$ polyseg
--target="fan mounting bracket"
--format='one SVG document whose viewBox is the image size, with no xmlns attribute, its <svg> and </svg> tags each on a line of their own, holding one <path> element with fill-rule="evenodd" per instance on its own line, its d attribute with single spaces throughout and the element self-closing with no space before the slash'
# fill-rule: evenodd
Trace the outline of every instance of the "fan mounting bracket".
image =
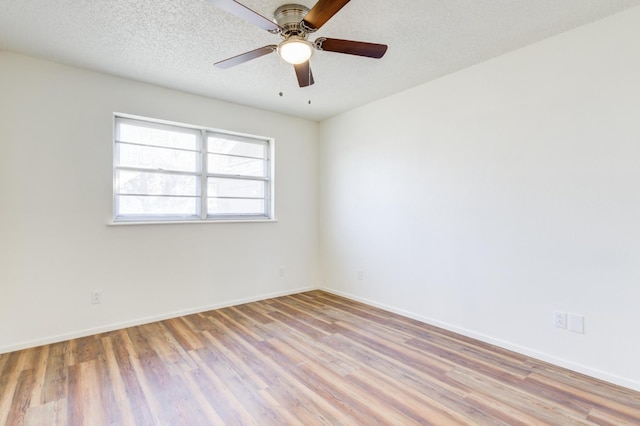
<svg viewBox="0 0 640 426">
<path fill-rule="evenodd" d="M 325 37 L 321 37 L 317 39 L 316 39 L 314 43 L 315 50 L 316 49 L 321 51 L 323 50 L 322 46 L 324 42 L 326 39 Z"/>
<path fill-rule="evenodd" d="M 281 36 L 286 39 L 295 35 L 306 39 L 307 35 L 310 31 L 302 26 L 302 21 L 309 11 L 310 9 L 303 5 L 295 4 L 286 4 L 277 8 L 274 13 L 274 20 L 281 29 Z"/>
</svg>

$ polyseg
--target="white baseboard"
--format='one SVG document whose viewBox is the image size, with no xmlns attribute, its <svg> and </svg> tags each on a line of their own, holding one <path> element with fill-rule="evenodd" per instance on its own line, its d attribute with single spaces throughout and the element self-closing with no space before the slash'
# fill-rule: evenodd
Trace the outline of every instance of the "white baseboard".
<svg viewBox="0 0 640 426">
<path fill-rule="evenodd" d="M 129 321 L 114 323 L 98 327 L 80 330 L 48 337 L 21 342 L 14 344 L 0 347 L 0 354 L 60 342 L 71 339 L 79 338 L 102 333 L 164 320 L 227 307 L 239 305 L 256 301 L 264 300 L 319 289 L 316 287 L 305 287 L 286 291 L 269 293 L 253 297 L 231 300 L 215 304 L 182 310 L 164 314 L 134 319 Z"/>
<path fill-rule="evenodd" d="M 530 348 L 518 345 L 487 335 L 429 318 L 404 310 L 395 307 L 356 296 L 352 294 L 329 288 L 320 287 L 320 290 L 360 302 L 419 321 L 431 325 L 469 337 L 530 357 L 561 367 L 630 389 L 636 391 L 640 391 L 640 382 L 615 375 L 604 371 L 579 364 Z"/>
</svg>

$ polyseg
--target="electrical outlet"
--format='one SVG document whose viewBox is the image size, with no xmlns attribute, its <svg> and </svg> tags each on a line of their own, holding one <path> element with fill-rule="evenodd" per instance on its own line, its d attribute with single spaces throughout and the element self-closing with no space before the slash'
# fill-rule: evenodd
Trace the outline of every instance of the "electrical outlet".
<svg viewBox="0 0 640 426">
<path fill-rule="evenodd" d="M 359 281 L 362 281 L 364 277 L 364 273 L 362 269 L 360 269 L 359 271 L 358 269 L 358 273 L 357 276 Z"/>
<path fill-rule="evenodd" d="M 567 327 L 567 316 L 566 312 L 554 311 L 553 314 L 553 321 L 554 327 L 559 328 L 566 329 Z"/>
<path fill-rule="evenodd" d="M 100 290 L 95 290 L 91 292 L 91 303 L 94 304 L 101 304 L 102 302 L 102 291 Z"/>
<path fill-rule="evenodd" d="M 284 277 L 285 273 L 285 269 L 284 266 L 280 266 L 278 272 L 280 277 Z"/>
</svg>

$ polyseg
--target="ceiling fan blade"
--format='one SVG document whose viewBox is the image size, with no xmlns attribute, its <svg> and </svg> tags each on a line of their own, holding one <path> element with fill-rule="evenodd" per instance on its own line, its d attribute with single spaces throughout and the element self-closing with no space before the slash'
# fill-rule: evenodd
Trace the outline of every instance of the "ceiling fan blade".
<svg viewBox="0 0 640 426">
<path fill-rule="evenodd" d="M 268 45 L 236 56 L 214 63 L 215 67 L 226 69 L 243 63 L 260 57 L 271 53 L 277 50 L 277 45 Z"/>
<path fill-rule="evenodd" d="M 272 33 L 279 33 L 281 29 L 279 26 L 267 18 L 261 15 L 238 2 L 234 0 L 208 0 L 211 4 L 253 24 Z"/>
<path fill-rule="evenodd" d="M 338 12 L 341 8 L 347 4 L 350 0 L 319 0 L 306 15 L 302 20 L 301 25 L 308 33 L 316 31 Z"/>
<path fill-rule="evenodd" d="M 318 38 L 313 45 L 319 50 L 355 55 L 379 59 L 386 53 L 388 46 L 383 44 L 379 44 L 347 40 L 328 38 Z"/>
<path fill-rule="evenodd" d="M 294 65 L 295 70 L 298 81 L 300 87 L 306 87 L 314 84 L 314 81 L 310 66 L 308 61 L 301 64 Z"/>
</svg>

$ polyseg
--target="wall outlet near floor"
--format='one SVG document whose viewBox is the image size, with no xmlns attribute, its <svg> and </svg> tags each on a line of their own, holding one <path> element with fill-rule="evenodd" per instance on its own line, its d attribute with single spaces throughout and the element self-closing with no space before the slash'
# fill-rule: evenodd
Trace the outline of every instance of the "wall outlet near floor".
<svg viewBox="0 0 640 426">
<path fill-rule="evenodd" d="M 570 313 L 568 315 L 568 329 L 571 331 L 578 333 L 584 334 L 584 316 L 576 314 Z"/>
<path fill-rule="evenodd" d="M 285 268 L 284 266 L 280 266 L 278 270 L 279 275 L 280 277 L 284 277 L 285 273 Z"/>
<path fill-rule="evenodd" d="M 553 323 L 554 327 L 566 329 L 567 327 L 567 312 L 555 311 L 553 313 Z"/>
<path fill-rule="evenodd" d="M 361 281 L 364 279 L 364 273 L 362 269 L 359 269 L 357 274 L 357 278 L 360 282 Z"/>
<path fill-rule="evenodd" d="M 91 292 L 91 303 L 94 304 L 101 304 L 102 302 L 102 291 L 100 290 L 95 290 Z"/>
</svg>

